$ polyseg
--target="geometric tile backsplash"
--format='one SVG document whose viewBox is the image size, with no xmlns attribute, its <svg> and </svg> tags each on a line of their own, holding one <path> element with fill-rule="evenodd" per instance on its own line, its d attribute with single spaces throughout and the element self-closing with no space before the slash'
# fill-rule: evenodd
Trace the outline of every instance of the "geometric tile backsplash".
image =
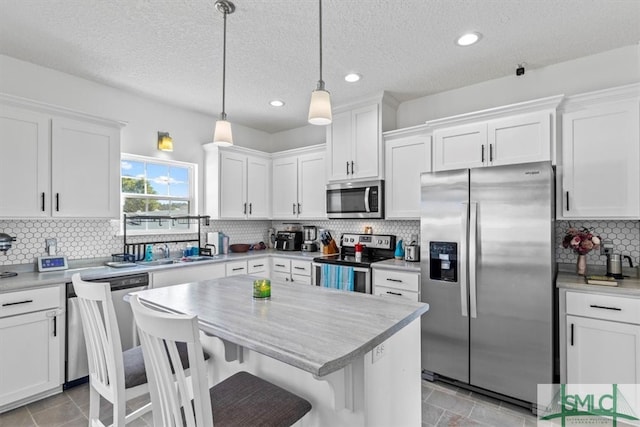
<svg viewBox="0 0 640 427">
<path fill-rule="evenodd" d="M 7 254 L 0 252 L 0 265 L 23 264 L 32 264 L 37 256 L 45 254 L 45 238 L 56 238 L 58 253 L 66 255 L 70 260 L 110 257 L 114 253 L 121 253 L 123 248 L 123 238 L 121 234 L 119 221 L 100 219 L 19 219 L 15 220 L 0 220 L 0 231 L 16 238 Z M 210 225 L 201 227 L 203 234 L 208 231 L 221 231 L 230 236 L 230 243 L 254 243 L 267 240 L 268 228 L 283 229 L 286 222 L 296 222 L 305 225 L 315 225 L 329 230 L 335 238 L 346 232 L 363 232 L 365 226 L 371 226 L 375 234 L 391 234 L 409 244 L 412 235 L 420 234 L 420 222 L 416 220 L 338 220 L 306 221 L 227 221 L 210 220 Z M 630 256 L 636 265 L 640 260 L 640 221 L 596 221 L 571 221 L 571 225 L 578 228 L 587 227 L 603 238 L 612 241 L 615 252 Z M 556 221 L 556 261 L 563 263 L 575 263 L 576 256 L 574 252 L 561 246 L 562 237 L 569 226 L 569 221 Z M 587 255 L 587 264 L 602 265 L 606 264 L 606 258 L 597 251 L 593 251 Z M 163 240 L 163 236 L 132 237 L 130 241 Z M 181 251 L 187 243 L 171 244 L 171 251 Z M 185 234 L 178 237 L 188 239 L 197 239 L 197 234 Z"/>
</svg>

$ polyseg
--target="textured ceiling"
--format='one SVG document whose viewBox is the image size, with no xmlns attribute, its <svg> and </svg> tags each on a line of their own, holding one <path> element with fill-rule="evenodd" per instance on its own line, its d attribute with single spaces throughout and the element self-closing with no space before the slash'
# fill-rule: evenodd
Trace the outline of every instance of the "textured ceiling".
<svg viewBox="0 0 640 427">
<path fill-rule="evenodd" d="M 399 0 L 323 0 L 324 79 L 335 106 L 385 90 L 402 101 L 513 74 L 517 63 L 526 62 L 528 70 L 640 42 L 640 0 Z M 0 0 L 0 53 L 215 116 L 221 110 L 222 15 L 214 9 L 213 0 Z M 228 17 L 227 64 L 227 112 L 230 121 L 270 132 L 305 126 L 309 99 L 318 79 L 318 9 L 316 0 L 235 0 L 236 12 Z M 454 45 L 455 36 L 470 30 L 482 32 L 484 38 L 475 46 L 463 48 Z M 342 77 L 352 70 L 364 76 L 357 84 L 346 83 Z M 276 97 L 287 102 L 280 110 L 269 106 L 268 102 Z"/>
</svg>

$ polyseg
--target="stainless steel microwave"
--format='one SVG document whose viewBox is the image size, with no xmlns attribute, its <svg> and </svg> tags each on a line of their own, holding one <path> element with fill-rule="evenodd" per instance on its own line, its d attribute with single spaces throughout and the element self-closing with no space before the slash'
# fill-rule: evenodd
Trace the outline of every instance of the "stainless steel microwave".
<svg viewBox="0 0 640 427">
<path fill-rule="evenodd" d="M 326 187 L 326 197 L 327 217 L 333 219 L 347 219 L 370 218 L 380 219 L 384 218 L 384 180 L 370 181 L 328 184 Z"/>
</svg>

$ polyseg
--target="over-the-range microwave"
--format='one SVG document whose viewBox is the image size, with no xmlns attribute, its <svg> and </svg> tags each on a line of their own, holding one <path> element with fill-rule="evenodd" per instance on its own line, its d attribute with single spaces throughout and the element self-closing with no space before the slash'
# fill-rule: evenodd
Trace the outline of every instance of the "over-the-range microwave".
<svg viewBox="0 0 640 427">
<path fill-rule="evenodd" d="M 326 205 L 328 218 L 333 219 L 350 219 L 369 218 L 380 219 L 384 218 L 384 180 L 378 180 L 374 181 L 368 181 L 328 184 L 326 187 Z"/>
</svg>

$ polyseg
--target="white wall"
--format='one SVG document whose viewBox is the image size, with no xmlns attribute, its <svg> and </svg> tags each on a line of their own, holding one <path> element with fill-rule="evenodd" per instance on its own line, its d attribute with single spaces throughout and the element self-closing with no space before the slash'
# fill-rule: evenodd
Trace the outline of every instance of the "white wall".
<svg viewBox="0 0 640 427">
<path fill-rule="evenodd" d="M 476 84 L 432 95 L 401 103 L 397 111 L 397 128 L 403 128 L 425 123 L 425 121 L 539 98 L 561 94 L 570 95 L 618 86 L 640 81 L 640 45 L 632 45 L 538 69 L 530 68 L 520 77 L 513 75 Z"/>
<path fill-rule="evenodd" d="M 271 146 L 272 152 L 275 152 L 319 144 L 324 144 L 326 140 L 326 133 L 327 127 L 325 126 L 307 125 L 307 126 L 271 134 Z"/>
<path fill-rule="evenodd" d="M 128 153 L 195 163 L 198 164 L 199 199 L 203 201 L 203 155 L 202 144 L 212 141 L 216 117 L 182 109 L 104 85 L 93 82 L 6 56 L 0 54 L 0 92 L 6 93 L 110 119 L 123 121 L 129 123 L 122 130 L 122 151 Z M 238 145 L 264 151 L 271 151 L 271 135 L 267 133 L 233 123 L 234 142 Z M 170 153 L 157 151 L 156 144 L 158 131 L 169 132 L 174 141 L 174 151 Z M 203 210 L 203 202 L 198 209 Z"/>
</svg>

